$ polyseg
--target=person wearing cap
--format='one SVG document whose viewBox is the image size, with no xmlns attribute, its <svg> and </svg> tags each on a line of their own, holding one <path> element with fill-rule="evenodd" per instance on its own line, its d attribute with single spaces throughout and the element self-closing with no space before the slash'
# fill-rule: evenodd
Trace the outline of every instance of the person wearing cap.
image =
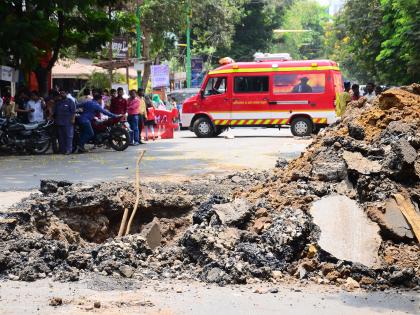
<svg viewBox="0 0 420 315">
<path fill-rule="evenodd" d="M 301 82 L 293 88 L 292 93 L 312 93 L 312 89 L 310 85 L 308 85 L 309 78 L 305 77 L 302 77 L 300 80 Z"/>
<path fill-rule="evenodd" d="M 344 92 L 338 93 L 337 97 L 336 98 L 336 115 L 338 116 L 342 116 L 344 113 L 346 109 L 347 105 L 351 100 L 350 92 L 351 84 L 351 83 L 347 81 L 345 82 L 344 83 Z"/>
</svg>

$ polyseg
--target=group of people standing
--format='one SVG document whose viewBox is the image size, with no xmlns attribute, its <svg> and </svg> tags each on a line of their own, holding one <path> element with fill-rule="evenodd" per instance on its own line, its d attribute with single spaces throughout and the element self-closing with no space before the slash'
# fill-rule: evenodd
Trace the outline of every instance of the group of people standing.
<svg viewBox="0 0 420 315">
<path fill-rule="evenodd" d="M 141 138 L 143 127 L 145 131 L 144 141 L 149 141 L 149 131 L 154 141 L 156 139 L 155 134 L 156 117 L 155 109 L 159 104 L 154 105 L 150 97 L 145 96 L 142 89 L 129 91 L 129 98 L 124 98 L 124 91 L 121 87 L 116 90 L 91 90 L 86 87 L 78 100 L 62 89 L 50 90 L 46 99 L 40 97 L 37 91 L 28 92 L 21 89 L 14 98 L 7 92 L 0 102 L 0 117 L 12 119 L 16 118 L 20 123 L 35 123 L 47 120 L 54 120 L 57 130 L 60 153 L 67 155 L 73 153 L 74 124 L 80 125 L 80 139 L 77 151 L 81 153 L 86 152 L 85 145 L 94 135 L 92 124 L 93 119 L 101 119 L 107 116 L 112 118 L 121 117 L 126 117 L 130 127 L 130 144 L 134 146 L 143 143 Z M 76 110 L 80 114 L 76 120 Z M 161 102 L 159 96 L 156 100 Z"/>
<path fill-rule="evenodd" d="M 39 96 L 39 94 L 36 90 L 29 93 L 25 91 L 20 91 L 17 96 L 13 98 L 9 92 L 6 93 L 3 98 L 0 99 L 0 116 L 8 118 L 17 118 L 23 123 L 31 123 L 45 120 L 45 114 L 47 107 L 45 100 Z"/>
<path fill-rule="evenodd" d="M 350 85 L 352 84 L 346 80 L 344 83 L 344 92 L 340 93 L 337 97 L 336 102 L 336 112 L 337 116 L 341 116 L 345 111 L 348 103 L 352 101 L 356 101 L 363 97 L 365 98 L 367 103 L 371 104 L 376 96 L 380 95 L 383 91 L 380 85 L 375 86 L 375 84 L 371 82 L 366 84 L 366 88 L 365 88 L 363 96 L 361 95 L 360 90 L 360 86 L 357 84 Z"/>
<path fill-rule="evenodd" d="M 149 131 L 151 132 L 153 141 L 155 138 L 155 132 L 156 118 L 155 109 L 150 97 L 144 95 L 143 89 L 134 90 L 130 90 L 128 99 L 124 99 L 124 91 L 121 87 L 116 90 L 111 90 L 111 93 L 108 104 L 104 105 L 109 108 L 110 112 L 119 115 L 127 116 L 127 122 L 129 123 L 131 131 L 130 141 L 131 145 L 136 145 L 143 144 L 141 137 L 143 126 L 145 129 L 145 134 L 144 141 L 149 141 Z"/>
</svg>

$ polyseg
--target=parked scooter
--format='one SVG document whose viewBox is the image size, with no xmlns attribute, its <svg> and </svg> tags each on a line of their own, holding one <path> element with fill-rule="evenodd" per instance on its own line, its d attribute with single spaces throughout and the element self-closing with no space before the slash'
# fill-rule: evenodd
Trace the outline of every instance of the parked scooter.
<svg viewBox="0 0 420 315">
<path fill-rule="evenodd" d="M 0 119 L 0 146 L 2 146 L 16 151 L 23 154 L 24 152 L 36 154 L 45 154 L 49 149 L 52 144 L 53 146 L 53 151 L 56 144 L 56 140 L 54 123 L 51 121 L 41 122 L 39 123 L 23 124 L 15 120 L 7 119 Z"/>
</svg>

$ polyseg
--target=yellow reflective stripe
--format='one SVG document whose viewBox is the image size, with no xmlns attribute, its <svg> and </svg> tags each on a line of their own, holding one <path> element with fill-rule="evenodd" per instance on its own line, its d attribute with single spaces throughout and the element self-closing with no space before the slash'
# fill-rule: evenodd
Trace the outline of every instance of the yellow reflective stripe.
<svg viewBox="0 0 420 315">
<path fill-rule="evenodd" d="M 228 122 L 228 120 L 224 120 L 221 124 L 222 125 L 226 125 Z"/>
<path fill-rule="evenodd" d="M 255 124 L 257 125 L 262 124 L 260 123 L 264 120 L 258 119 L 260 120 L 257 120 Z"/>
<path fill-rule="evenodd" d="M 270 119 L 266 119 L 268 120 L 265 120 L 263 124 L 269 124 L 271 120 Z"/>
<path fill-rule="evenodd" d="M 339 71 L 340 70 L 338 66 L 323 66 L 313 67 L 307 66 L 309 67 L 299 67 L 265 68 L 244 68 L 234 69 L 214 70 L 209 72 L 210 75 L 219 74 L 242 73 L 247 73 L 268 72 L 283 72 L 306 71 L 316 71 L 335 70 Z"/>
<path fill-rule="evenodd" d="M 280 119 L 274 119 L 272 122 L 272 124 L 277 124 L 278 123 Z"/>
<path fill-rule="evenodd" d="M 215 125 L 219 125 L 220 121 L 221 120 L 214 120 L 214 123 Z"/>
<path fill-rule="evenodd" d="M 232 120 L 230 123 L 230 125 L 235 125 L 237 121 L 238 120 Z"/>
<path fill-rule="evenodd" d="M 249 125 L 253 124 L 254 120 L 247 120 L 249 121 L 245 124 Z"/>
<path fill-rule="evenodd" d="M 327 122 L 327 118 L 323 118 L 319 120 L 321 121 L 318 123 L 326 123 Z"/>
<path fill-rule="evenodd" d="M 288 120 L 289 119 L 283 119 L 281 122 L 281 124 L 287 124 Z"/>
<path fill-rule="evenodd" d="M 238 124 L 239 125 L 243 125 L 245 122 L 245 120 L 240 120 Z"/>
</svg>

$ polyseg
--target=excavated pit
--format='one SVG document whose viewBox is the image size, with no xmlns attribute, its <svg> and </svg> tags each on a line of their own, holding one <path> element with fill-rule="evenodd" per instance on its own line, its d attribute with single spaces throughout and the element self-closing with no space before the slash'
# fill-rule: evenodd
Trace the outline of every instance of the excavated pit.
<svg viewBox="0 0 420 315">
<path fill-rule="evenodd" d="M 328 128 L 315 137 L 312 145 L 298 158 L 288 163 L 280 159 L 273 170 L 258 172 L 251 171 L 210 178 L 196 178 L 180 183 L 142 183 L 139 208 L 133 222 L 132 235 L 117 237 L 124 209 L 133 209 L 136 194 L 133 183 L 103 183 L 90 186 L 78 185 L 66 182 L 41 181 L 41 195 L 33 195 L 0 215 L 0 277 L 28 281 L 46 277 L 75 282 L 84 273 L 95 273 L 139 279 L 160 278 L 194 279 L 217 284 L 296 281 L 338 285 L 347 288 L 386 289 L 392 287 L 420 287 L 420 250 L 417 239 L 401 212 L 401 203 L 419 212 L 420 190 L 420 98 L 417 87 L 387 91 L 370 106 L 358 102 L 349 106 L 349 110 L 340 122 Z M 338 219 L 346 210 L 349 216 L 364 220 L 354 225 L 344 220 L 337 220 L 338 227 L 330 224 L 328 213 L 323 213 L 322 220 L 312 218 L 311 207 L 320 200 L 328 200 L 339 195 L 351 204 L 357 203 L 357 216 L 352 212 L 354 207 L 343 208 L 340 203 L 330 209 Z M 343 238 L 337 252 L 334 235 L 343 229 L 362 238 L 358 244 L 365 244 L 363 237 L 375 239 L 375 246 L 365 247 L 376 260 L 371 264 L 344 251 L 347 241 Z M 375 227 L 368 235 L 364 235 L 363 225 L 372 223 Z M 330 239 L 321 239 L 328 234 Z"/>
</svg>

